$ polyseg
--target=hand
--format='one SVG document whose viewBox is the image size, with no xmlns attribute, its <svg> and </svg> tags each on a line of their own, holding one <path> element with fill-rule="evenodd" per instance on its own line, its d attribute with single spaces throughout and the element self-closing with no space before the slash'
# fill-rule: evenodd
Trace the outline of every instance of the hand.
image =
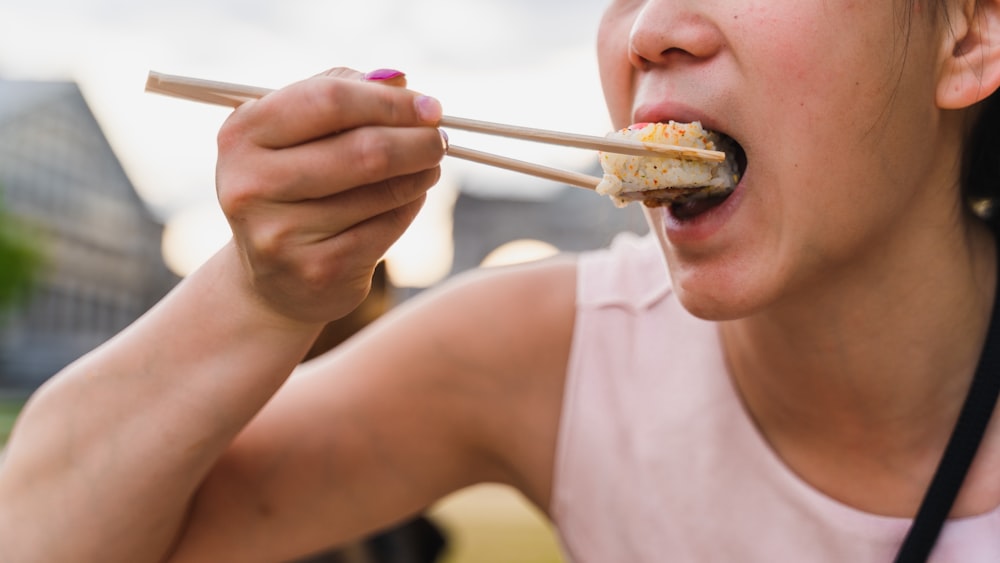
<svg viewBox="0 0 1000 563">
<path fill-rule="evenodd" d="M 367 294 L 375 264 L 411 223 L 424 202 L 426 191 L 440 178 L 439 164 L 446 150 L 436 127 L 442 111 L 437 101 L 400 87 L 400 79 L 376 83 L 365 81 L 360 73 L 346 69 L 335 69 L 240 106 L 220 130 L 217 187 L 220 203 L 234 234 L 231 250 L 239 253 L 248 289 L 279 315 L 301 322 L 322 323 L 349 313 Z"/>
</svg>

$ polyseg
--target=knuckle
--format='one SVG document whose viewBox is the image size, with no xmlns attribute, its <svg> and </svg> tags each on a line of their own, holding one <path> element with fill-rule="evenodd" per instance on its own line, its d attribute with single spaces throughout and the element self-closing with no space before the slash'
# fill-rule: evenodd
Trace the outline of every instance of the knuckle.
<svg viewBox="0 0 1000 563">
<path fill-rule="evenodd" d="M 311 80 L 312 87 L 306 92 L 305 103 L 313 115 L 340 115 L 344 113 L 347 102 L 345 98 L 347 94 L 345 90 L 346 81 L 342 79 Z"/>
<path fill-rule="evenodd" d="M 331 285 L 332 277 L 325 261 L 319 260 L 306 260 L 298 264 L 297 273 L 296 275 L 303 290 L 309 294 L 318 294 L 322 292 Z"/>
<path fill-rule="evenodd" d="M 412 121 L 412 104 L 404 104 L 400 103 L 400 93 L 397 89 L 385 88 L 381 88 L 376 91 L 374 99 L 378 103 L 381 114 L 385 116 L 388 123 L 395 124 L 406 124 Z"/>
<path fill-rule="evenodd" d="M 286 246 L 287 232 L 284 230 L 275 226 L 260 225 L 256 225 L 253 229 L 248 238 L 252 256 L 257 262 L 270 263 L 274 263 L 279 262 L 284 255 L 284 251 Z"/>
<path fill-rule="evenodd" d="M 217 197 L 221 209 L 223 213 L 230 222 L 239 222 L 245 214 L 245 210 L 249 207 L 249 197 L 245 189 L 234 187 L 229 183 L 225 189 L 222 189 L 220 181 L 220 188 L 217 192 Z"/>
<path fill-rule="evenodd" d="M 306 180 L 306 171 L 277 157 L 272 152 L 265 150 L 257 150 L 226 160 L 221 160 L 216 176 L 217 196 L 220 206 L 226 214 L 243 212 L 271 202 L 279 202 L 294 199 L 298 189 Z"/>
<path fill-rule="evenodd" d="M 391 145 L 387 138 L 379 134 L 378 130 L 366 129 L 357 130 L 357 154 L 356 165 L 362 176 L 367 179 L 373 181 L 387 176 L 392 162 L 392 152 Z"/>
<path fill-rule="evenodd" d="M 220 128 L 216 136 L 216 142 L 218 150 L 220 154 L 225 154 L 236 151 L 245 140 L 247 132 L 247 128 L 244 117 L 234 112 L 225 121 Z"/>
<path fill-rule="evenodd" d="M 217 199 L 224 214 L 231 220 L 244 216 L 256 203 L 259 199 L 260 188 L 258 179 L 251 175 L 237 171 L 220 173 L 217 182 Z"/>
</svg>

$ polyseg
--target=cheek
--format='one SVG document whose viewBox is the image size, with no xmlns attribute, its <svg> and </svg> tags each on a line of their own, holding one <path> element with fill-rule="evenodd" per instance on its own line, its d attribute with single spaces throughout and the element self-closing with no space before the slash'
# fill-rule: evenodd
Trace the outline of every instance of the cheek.
<svg viewBox="0 0 1000 563">
<path fill-rule="evenodd" d="M 914 31 L 911 48 L 904 55 L 899 37 L 886 37 L 885 29 L 895 29 L 897 16 L 890 10 L 873 8 L 851 17 L 842 13 L 822 19 L 785 20 L 781 32 L 756 43 L 757 55 L 774 63 L 761 66 L 757 90 L 759 112 L 787 142 L 778 151 L 784 163 L 798 163 L 797 167 L 783 172 L 793 177 L 824 170 L 821 176 L 859 186 L 919 178 L 915 172 L 925 165 L 924 159 L 915 157 L 922 139 L 931 130 L 933 114 L 933 78 L 926 72 L 928 56 L 919 46 L 921 39 Z M 822 147 L 837 147 L 834 160 Z M 851 162 L 851 167 L 836 166 L 836 162 Z M 862 9 L 846 2 L 857 12 Z"/>
<path fill-rule="evenodd" d="M 740 17 L 734 40 L 743 45 L 744 66 L 759 78 L 758 84 L 764 85 L 763 94 L 771 101 L 770 106 L 777 108 L 795 107 L 806 101 L 820 99 L 824 85 L 830 82 L 821 80 L 827 73 L 837 73 L 824 58 L 824 50 L 817 39 L 824 34 L 823 29 L 815 29 L 810 21 L 789 15 L 771 17 L 766 11 L 753 10 Z M 773 30 L 773 33 L 761 33 L 760 30 Z"/>
<path fill-rule="evenodd" d="M 628 39 L 632 21 L 624 14 L 612 9 L 607 12 L 603 18 L 599 29 L 597 49 L 601 82 L 606 103 L 613 125 L 617 130 L 631 124 L 633 89 L 633 69 L 628 58 Z"/>
<path fill-rule="evenodd" d="M 814 128 L 835 124 L 835 130 L 868 131 L 872 126 L 872 116 L 884 110 L 898 73 L 899 39 L 898 21 L 894 9 L 879 2 L 868 4 L 846 0 L 832 1 L 797 0 L 793 2 L 774 2 L 763 8 L 758 5 L 740 14 L 734 41 L 742 45 L 747 58 L 744 70 L 758 75 L 758 93 L 773 113 L 795 118 L 805 127 Z"/>
<path fill-rule="evenodd" d="M 752 107 L 755 132 L 761 123 L 767 123 L 766 133 L 758 138 L 762 164 L 767 163 L 768 182 L 795 187 L 795 193 L 761 194 L 770 197 L 790 198 L 788 204 L 816 188 L 824 198 L 886 178 L 883 160 L 873 160 L 872 154 L 885 154 L 883 143 L 887 135 L 892 136 L 907 112 L 886 111 L 901 104 L 890 97 L 899 75 L 890 41 L 876 36 L 890 21 L 891 13 L 871 9 L 862 14 L 826 13 L 812 2 L 802 1 L 812 7 L 814 14 L 791 7 L 772 17 L 766 10 L 740 16 L 739 32 L 746 57 L 740 61 L 749 77 L 743 100 Z M 809 211 L 794 207 L 786 210 L 810 217 Z M 849 2 L 833 3 L 853 6 L 855 12 L 859 9 Z M 848 167 L 837 165 L 844 162 L 853 163 Z"/>
</svg>

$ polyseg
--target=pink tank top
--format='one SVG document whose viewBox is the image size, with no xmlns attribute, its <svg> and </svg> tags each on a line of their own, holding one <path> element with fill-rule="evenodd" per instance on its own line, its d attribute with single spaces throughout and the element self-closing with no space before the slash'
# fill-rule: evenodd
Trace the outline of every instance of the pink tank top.
<svg viewBox="0 0 1000 563">
<path fill-rule="evenodd" d="M 671 290 L 662 255 L 654 239 L 629 237 L 617 240 L 611 249 L 582 255 L 579 263 L 577 318 L 560 431 L 551 510 L 565 553 L 575 563 L 774 562 L 891 563 L 911 521 L 869 514 L 844 505 L 814 489 L 784 465 L 757 430 L 729 380 L 715 324 L 694 318 L 679 304 Z M 931 560 L 937 563 L 1000 562 L 1000 513 L 1000 509 L 981 515 L 947 522 Z"/>
</svg>

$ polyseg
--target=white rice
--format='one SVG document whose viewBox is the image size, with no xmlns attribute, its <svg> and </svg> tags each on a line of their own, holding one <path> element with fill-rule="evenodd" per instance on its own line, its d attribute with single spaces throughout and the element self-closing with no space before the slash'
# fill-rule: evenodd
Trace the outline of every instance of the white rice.
<svg viewBox="0 0 1000 563">
<path fill-rule="evenodd" d="M 596 189 L 598 193 L 609 196 L 619 208 L 632 201 L 642 201 L 647 205 L 663 205 L 671 202 L 725 194 L 731 191 L 739 181 L 734 158 L 719 162 L 673 157 L 650 157 L 601 152 L 599 156 L 604 173 L 603 179 Z M 716 135 L 703 129 L 700 122 L 680 123 L 671 121 L 667 123 L 654 123 L 634 125 L 609 135 L 610 137 L 711 150 L 719 150 L 716 145 Z"/>
</svg>

